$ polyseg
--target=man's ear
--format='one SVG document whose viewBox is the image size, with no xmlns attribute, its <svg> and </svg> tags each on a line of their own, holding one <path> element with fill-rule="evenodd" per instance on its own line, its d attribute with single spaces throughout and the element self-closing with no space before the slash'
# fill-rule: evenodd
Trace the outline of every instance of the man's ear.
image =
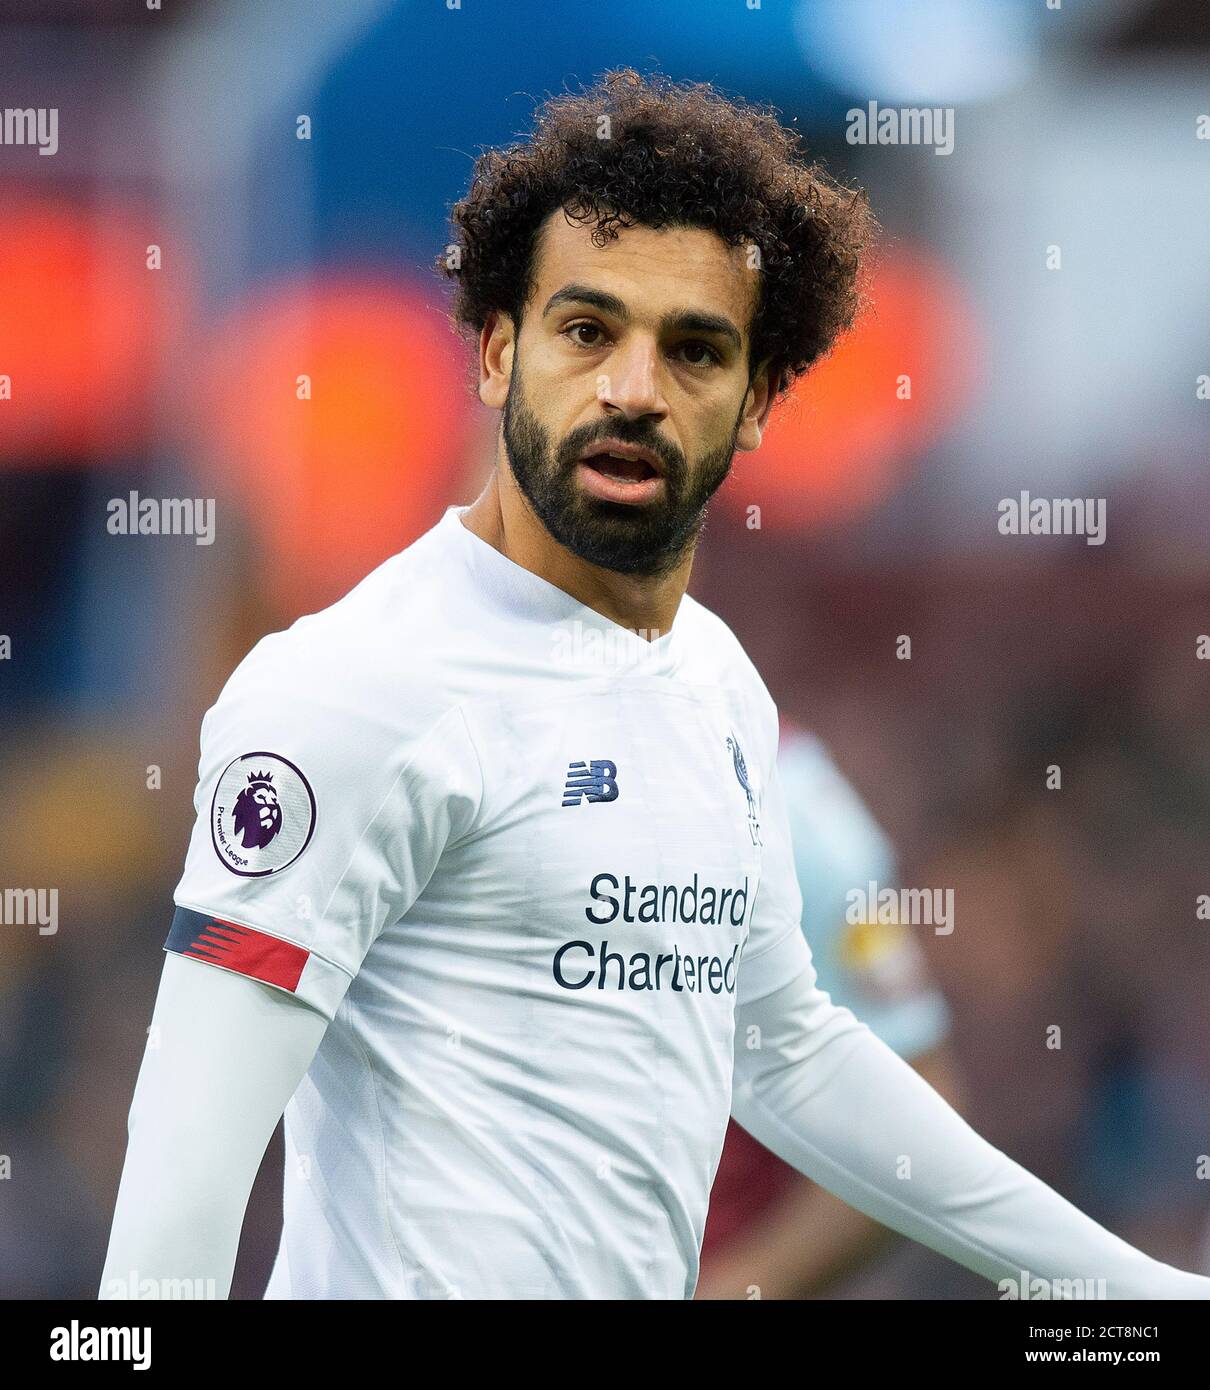
<svg viewBox="0 0 1210 1390">
<path fill-rule="evenodd" d="M 481 332 L 479 345 L 480 365 L 479 397 L 484 404 L 495 409 L 503 409 L 507 399 L 515 347 L 515 332 L 511 316 L 503 311 L 494 311 L 488 317 Z"/>
<path fill-rule="evenodd" d="M 759 447 L 764 429 L 773 405 L 780 381 L 780 374 L 770 361 L 766 360 L 758 368 L 752 379 L 747 392 L 736 438 L 736 449 L 740 451 L 752 451 Z"/>
</svg>

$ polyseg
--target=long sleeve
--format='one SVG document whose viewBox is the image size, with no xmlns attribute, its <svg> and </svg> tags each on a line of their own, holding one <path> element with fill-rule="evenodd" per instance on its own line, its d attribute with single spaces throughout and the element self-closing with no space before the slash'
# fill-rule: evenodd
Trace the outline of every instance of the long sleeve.
<svg viewBox="0 0 1210 1390">
<path fill-rule="evenodd" d="M 270 1137 L 286 1105 L 307 1070 L 328 1023 L 322 1014 L 282 990 L 167 952 L 151 1028 L 129 1116 L 129 1140 L 99 1295 L 101 1299 L 227 1298 L 247 1200 Z"/>
<path fill-rule="evenodd" d="M 793 980 L 738 1009 L 732 1115 L 746 1130 L 790 1165 L 868 1215 L 994 1281 L 1047 1280 L 1105 1280 L 1104 1295 L 1110 1298 L 1210 1299 L 1210 1279 L 1157 1262 L 1109 1232 L 980 1136 L 906 1063 L 851 1013 L 817 988 L 809 956 Z M 1068 1286 L 1056 1285 L 1050 1297 L 1074 1296 Z"/>
</svg>

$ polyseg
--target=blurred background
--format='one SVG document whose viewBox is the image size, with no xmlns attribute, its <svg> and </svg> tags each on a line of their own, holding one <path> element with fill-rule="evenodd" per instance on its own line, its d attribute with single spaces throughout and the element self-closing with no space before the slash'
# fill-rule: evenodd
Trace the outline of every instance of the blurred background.
<svg viewBox="0 0 1210 1390">
<path fill-rule="evenodd" d="M 523 134 L 536 100 L 619 65 L 658 70 L 778 107 L 835 175 L 866 187 L 885 229 L 868 316 L 779 412 L 759 453 L 741 456 L 712 512 L 691 590 L 736 629 L 787 717 L 818 735 L 893 842 L 904 883 L 955 890 L 955 931 L 916 930 L 931 977 L 948 1002 L 963 1114 L 980 1132 L 1116 1232 L 1164 1261 L 1203 1268 L 1209 1190 L 1196 1165 L 1210 1149 L 1209 923 L 1197 917 L 1197 895 L 1210 892 L 1210 664 L 1196 650 L 1210 626 L 1210 401 L 1197 379 L 1210 371 L 1210 18 L 1195 0 L 710 0 L 553 7 L 535 0 L 166 1 L 162 10 L 116 0 L 0 0 L 0 767 L 0 888 L 57 888 L 59 931 L 0 924 L 0 1186 L 0 1297 L 94 1297 L 123 1156 L 126 1121 L 193 811 L 199 721 L 232 668 L 261 635 L 329 602 L 483 485 L 498 422 L 473 396 L 471 361 L 446 322 L 447 289 L 430 270 L 479 148 Z M 989 1298 L 995 1287 L 919 1247 L 895 1242 L 834 1286 L 835 1297 Z M 848 143 L 848 112 L 873 102 L 954 109 L 954 148 Z M 1000 535 L 997 502 L 1031 496 L 1105 498 L 1107 537 Z M 252 1199 L 233 1296 L 259 1298 L 276 1248 L 281 1155 L 275 1139 Z M 214 536 L 110 534 L 110 500 L 214 498 Z M 58 112 L 55 152 L 18 142 L 23 109 Z"/>
</svg>

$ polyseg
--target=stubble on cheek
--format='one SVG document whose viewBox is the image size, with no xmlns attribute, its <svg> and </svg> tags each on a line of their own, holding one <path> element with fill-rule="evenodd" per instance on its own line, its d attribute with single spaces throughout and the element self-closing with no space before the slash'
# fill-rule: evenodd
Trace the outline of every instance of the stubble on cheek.
<svg viewBox="0 0 1210 1390">
<path fill-rule="evenodd" d="M 739 419 L 725 444 L 706 454 L 690 478 L 684 455 L 647 429 L 619 421 L 608 428 L 624 441 L 652 446 L 662 459 L 664 478 L 663 494 L 657 502 L 640 505 L 610 502 L 587 493 L 578 476 L 578 460 L 588 443 L 605 435 L 604 424 L 572 429 L 553 450 L 549 433 L 530 409 L 516 361 L 504 412 L 505 447 L 514 478 L 537 516 L 556 540 L 589 562 L 617 572 L 656 575 L 674 568 L 701 532 L 708 501 L 726 477 L 733 455 Z"/>
</svg>

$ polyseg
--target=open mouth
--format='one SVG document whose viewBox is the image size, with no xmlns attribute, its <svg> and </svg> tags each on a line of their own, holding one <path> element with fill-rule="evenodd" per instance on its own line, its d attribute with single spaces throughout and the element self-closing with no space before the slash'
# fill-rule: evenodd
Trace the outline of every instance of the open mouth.
<svg viewBox="0 0 1210 1390">
<path fill-rule="evenodd" d="M 582 460 L 588 467 L 613 481 L 623 483 L 639 483 L 659 476 L 658 471 L 643 458 L 631 458 L 604 452 Z"/>
<path fill-rule="evenodd" d="M 577 461 L 580 484 L 587 494 L 603 502 L 632 507 L 650 505 L 663 495 L 666 486 L 660 456 L 650 448 L 616 439 L 602 439 L 587 448 Z"/>
</svg>

